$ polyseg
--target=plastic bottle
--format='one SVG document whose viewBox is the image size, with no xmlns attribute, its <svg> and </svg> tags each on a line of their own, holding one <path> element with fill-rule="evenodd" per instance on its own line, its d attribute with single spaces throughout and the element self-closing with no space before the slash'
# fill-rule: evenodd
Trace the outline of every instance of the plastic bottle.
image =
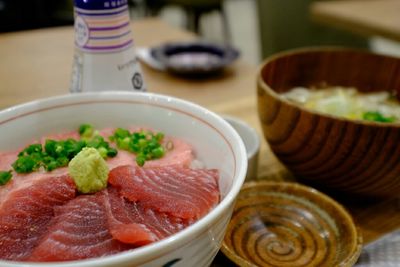
<svg viewBox="0 0 400 267">
<path fill-rule="evenodd" d="M 73 62 L 73 68 L 70 89 L 71 92 L 109 91 L 111 90 L 146 91 L 141 69 L 135 53 L 133 40 L 131 30 L 128 5 L 127 0 L 74 0 L 75 36 L 75 50 Z"/>
</svg>

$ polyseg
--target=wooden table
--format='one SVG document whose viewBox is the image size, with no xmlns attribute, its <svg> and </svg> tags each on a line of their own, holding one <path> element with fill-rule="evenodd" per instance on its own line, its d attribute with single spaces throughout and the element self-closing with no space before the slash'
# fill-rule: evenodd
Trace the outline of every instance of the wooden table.
<svg viewBox="0 0 400 267">
<path fill-rule="evenodd" d="M 38 98 L 68 93 L 73 52 L 73 27 L 63 27 L 59 28 L 45 29 L 14 33 L 0 34 L 0 109 Z M 220 76 L 211 79 L 195 80 L 188 80 L 172 76 L 166 73 L 151 69 L 142 64 L 144 74 L 150 92 L 162 93 L 183 98 L 195 102 L 221 114 L 227 114 L 239 117 L 246 121 L 256 129 L 261 136 L 261 131 L 257 116 L 256 101 L 256 79 L 257 67 L 238 60 L 232 67 Z M 360 227 L 366 243 L 400 227 L 400 214 L 396 201 L 385 201 L 379 203 L 357 206 L 348 206 Z M 187 32 L 171 27 L 157 19 L 146 19 L 132 24 L 135 41 L 137 46 L 152 46 L 168 41 L 193 40 L 196 36 Z M 291 179 L 291 175 L 277 160 L 269 149 L 265 141 L 262 141 L 258 174 L 258 179 L 283 180 Z M 221 260 L 221 254 L 216 261 Z"/>
<path fill-rule="evenodd" d="M 400 0 L 339 0 L 337 1 L 322 1 L 314 2 L 311 6 L 311 15 L 314 20 L 321 23 L 368 37 L 373 36 L 380 36 L 400 42 Z"/>
</svg>

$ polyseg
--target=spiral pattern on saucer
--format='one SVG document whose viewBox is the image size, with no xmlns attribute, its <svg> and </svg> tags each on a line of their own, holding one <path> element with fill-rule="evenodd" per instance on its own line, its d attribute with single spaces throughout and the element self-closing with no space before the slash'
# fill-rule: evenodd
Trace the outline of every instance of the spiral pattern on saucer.
<svg viewBox="0 0 400 267">
<path fill-rule="evenodd" d="M 269 184 L 256 184 L 255 186 L 245 185 L 240 194 L 225 237 L 222 250 L 231 260 L 242 266 L 249 266 L 253 265 L 262 266 L 294 267 L 301 266 L 350 266 L 355 263 L 361 249 L 361 245 L 354 247 L 355 243 L 350 240 L 357 233 L 346 229 L 352 225 L 351 217 L 342 214 L 333 209 L 329 202 L 324 203 L 324 199 L 316 201 L 305 194 L 295 186 L 274 186 L 280 183 Z M 349 259 L 342 265 L 344 259 L 349 256 L 349 248 L 353 249 Z M 289 183 L 280 184 L 284 185 Z"/>
</svg>

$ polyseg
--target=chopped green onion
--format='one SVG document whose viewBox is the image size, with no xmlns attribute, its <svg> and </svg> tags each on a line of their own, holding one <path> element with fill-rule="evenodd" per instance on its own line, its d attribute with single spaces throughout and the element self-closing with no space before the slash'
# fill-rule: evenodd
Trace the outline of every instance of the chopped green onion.
<svg viewBox="0 0 400 267">
<path fill-rule="evenodd" d="M 33 144 L 29 146 L 24 150 L 25 152 L 25 153 L 29 155 L 29 154 L 38 153 L 42 152 L 42 145 L 40 144 Z"/>
<path fill-rule="evenodd" d="M 91 125 L 87 124 L 84 124 L 79 127 L 79 133 L 83 139 L 81 140 L 70 139 L 55 141 L 57 140 L 46 140 L 44 145 L 40 144 L 31 144 L 18 154 L 18 159 L 11 165 L 17 173 L 28 173 L 37 170 L 42 167 L 47 171 L 51 171 L 57 168 L 67 166 L 70 160 L 74 157 L 85 147 L 92 147 L 98 149 L 103 158 L 110 157 L 115 157 L 118 152 L 116 149 L 110 147 L 109 143 L 105 141 L 102 136 L 98 135 Z"/>
<path fill-rule="evenodd" d="M 56 146 L 57 142 L 53 140 L 46 140 L 45 142 L 45 146 L 44 148 L 46 152 L 49 156 L 53 156 L 53 157 L 57 155 L 56 150 Z"/>
<path fill-rule="evenodd" d="M 58 162 L 53 160 L 54 161 L 51 161 L 46 164 L 45 163 L 45 167 L 46 171 L 51 171 L 57 168 L 58 166 Z"/>
<path fill-rule="evenodd" d="M 164 134 L 160 132 L 156 134 L 155 137 L 158 142 L 162 141 L 164 137 Z"/>
<path fill-rule="evenodd" d="M 94 133 L 94 129 L 92 125 L 88 124 L 82 124 L 81 126 L 80 124 L 79 130 L 78 130 L 81 137 L 84 138 L 90 138 L 92 137 Z"/>
<path fill-rule="evenodd" d="M 136 164 L 137 162 L 138 166 L 143 166 L 146 160 L 146 157 L 143 155 L 137 155 L 136 160 Z"/>
<path fill-rule="evenodd" d="M 365 120 L 379 122 L 390 123 L 395 121 L 397 119 L 394 117 L 386 117 L 379 112 L 375 111 L 373 112 L 365 112 L 363 115 L 363 119 Z"/>
<path fill-rule="evenodd" d="M 138 141 L 138 145 L 140 148 L 144 148 L 150 144 L 148 140 L 144 139 L 139 139 Z"/>
<path fill-rule="evenodd" d="M 58 167 L 63 167 L 67 166 L 70 160 L 69 158 L 65 157 L 61 157 L 57 158 Z"/>
<path fill-rule="evenodd" d="M 107 152 L 107 156 L 110 157 L 115 157 L 117 155 L 118 151 L 114 148 L 108 148 Z"/>
<path fill-rule="evenodd" d="M 119 128 L 118 128 L 114 131 L 114 135 L 111 137 L 117 139 L 122 139 L 126 137 L 129 137 L 130 135 L 129 131 L 125 129 Z"/>
<path fill-rule="evenodd" d="M 38 153 L 42 152 L 42 145 L 40 144 L 32 144 L 27 147 L 22 151 L 18 154 L 18 156 L 22 156 L 29 155 L 33 153 Z"/>
<path fill-rule="evenodd" d="M 12 164 L 12 166 L 16 172 L 21 173 L 28 173 L 37 170 L 40 166 L 40 162 L 36 159 L 35 158 L 28 155 L 29 156 L 19 156 L 17 160 Z"/>
<path fill-rule="evenodd" d="M 117 146 L 122 149 L 127 150 L 129 149 L 129 145 L 131 140 L 130 139 L 129 137 L 126 137 L 122 139 L 117 139 Z"/>
<path fill-rule="evenodd" d="M 161 158 L 165 153 L 165 152 L 164 148 L 160 146 L 161 147 L 154 148 L 152 151 L 152 155 L 153 153 L 154 158 Z"/>
<path fill-rule="evenodd" d="M 97 150 L 103 159 L 106 158 L 107 158 L 107 152 L 108 154 L 107 148 L 103 147 L 99 147 L 98 149 L 97 147 Z"/>
<path fill-rule="evenodd" d="M 159 132 L 160 133 L 151 133 L 153 132 L 143 130 L 131 133 L 127 129 L 118 128 L 110 138 L 110 140 L 115 142 L 118 148 L 129 151 L 136 154 L 136 161 L 139 166 L 143 166 L 147 160 L 157 159 L 162 157 L 165 153 L 165 148 L 161 145 L 164 138 L 164 134 Z"/>
<path fill-rule="evenodd" d="M 0 185 L 4 185 L 8 183 L 11 179 L 12 178 L 12 174 L 11 171 L 0 171 Z"/>
</svg>

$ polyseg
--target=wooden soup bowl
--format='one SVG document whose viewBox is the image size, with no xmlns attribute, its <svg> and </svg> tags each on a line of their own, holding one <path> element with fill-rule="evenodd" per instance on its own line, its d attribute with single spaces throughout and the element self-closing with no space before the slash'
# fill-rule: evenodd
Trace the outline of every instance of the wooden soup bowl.
<svg viewBox="0 0 400 267">
<path fill-rule="evenodd" d="M 265 138 L 276 156 L 299 180 L 320 188 L 335 192 L 344 192 L 353 195 L 372 197 L 394 197 L 400 195 L 400 123 L 380 123 L 350 120 L 309 110 L 282 98 L 279 94 L 298 86 L 306 87 L 324 85 L 334 85 L 357 88 L 360 92 L 390 91 L 400 98 L 400 58 L 390 57 L 352 49 L 327 47 L 303 49 L 286 52 L 272 56 L 263 63 L 259 71 L 257 81 L 258 103 L 258 114 Z"/>
</svg>

